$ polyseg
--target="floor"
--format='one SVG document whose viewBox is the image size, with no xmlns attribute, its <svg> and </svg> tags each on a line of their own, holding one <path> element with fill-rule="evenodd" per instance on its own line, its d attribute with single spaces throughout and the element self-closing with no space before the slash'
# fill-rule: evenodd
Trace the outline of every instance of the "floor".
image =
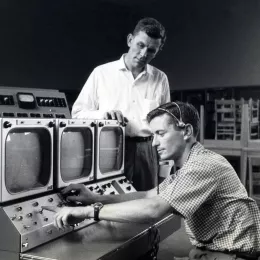
<svg viewBox="0 0 260 260">
<path fill-rule="evenodd" d="M 172 259 L 178 260 L 178 258 L 182 258 L 184 260 L 185 258 L 183 257 L 188 257 L 188 254 L 191 248 L 192 247 L 186 234 L 184 224 L 182 220 L 181 227 L 181 228 L 172 235 L 167 238 L 160 243 L 159 247 L 158 256 L 157 255 L 158 260 L 174 260 Z"/>
</svg>

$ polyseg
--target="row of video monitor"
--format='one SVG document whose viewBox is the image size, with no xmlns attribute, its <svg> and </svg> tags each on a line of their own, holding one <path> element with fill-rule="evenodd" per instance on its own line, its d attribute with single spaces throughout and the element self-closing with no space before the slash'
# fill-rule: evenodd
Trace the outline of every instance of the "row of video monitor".
<svg viewBox="0 0 260 260">
<path fill-rule="evenodd" d="M 61 188 L 73 183 L 92 183 L 110 177 L 118 176 L 124 174 L 124 159 L 125 131 L 124 126 L 120 125 L 117 120 L 92 120 L 70 119 L 42 119 L 0 118 L 0 145 L 1 149 L 0 168 L 0 203 L 2 203 Z"/>
</svg>

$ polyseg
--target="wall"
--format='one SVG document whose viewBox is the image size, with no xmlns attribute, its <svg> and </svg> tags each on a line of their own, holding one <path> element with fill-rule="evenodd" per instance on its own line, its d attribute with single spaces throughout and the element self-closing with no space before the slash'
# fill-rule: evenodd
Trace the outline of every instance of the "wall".
<svg viewBox="0 0 260 260">
<path fill-rule="evenodd" d="M 136 21 L 136 17 L 129 7 L 111 4 L 101 0 L 91 1 L 74 1 L 58 0 L 52 1 L 2 0 L 0 3 L 0 29 L 1 33 L 0 48 L 0 85 L 27 87 L 48 88 L 70 90 L 80 90 L 89 74 L 96 65 L 118 58 L 127 50 L 126 39 L 127 33 L 131 31 Z"/>
<path fill-rule="evenodd" d="M 260 35 L 259 31 L 260 17 L 260 0 L 225 0 L 211 1 L 205 0 L 167 1 L 163 0 L 125 1 L 110 0 L 82 1 L 57 0 L 53 1 L 1 0 L 0 5 L 0 30 L 1 34 L 0 49 L 0 85 L 27 87 L 52 88 L 70 91 L 74 90 L 79 91 L 91 71 L 97 65 L 118 58 L 127 50 L 126 41 L 127 33 L 131 31 L 139 18 L 146 16 L 153 16 L 164 24 L 168 32 L 168 37 L 165 48 L 152 63 L 167 73 L 172 89 L 187 89 L 208 88 L 224 86 L 255 86 L 260 85 Z"/>
<path fill-rule="evenodd" d="M 165 56 L 158 58 L 158 66 L 164 69 L 167 73 L 169 77 L 172 89 L 190 89 L 229 86 L 247 86 L 260 85 L 260 32 L 259 28 L 260 22 L 260 1 L 256 0 L 220 0 L 216 1 L 200 0 L 195 1 L 180 1 L 176 2 L 170 7 L 164 4 L 165 0 L 156 10 L 143 10 L 150 15 L 157 15 L 158 19 L 162 20 L 168 29 L 169 36 L 168 41 L 165 47 Z"/>
</svg>

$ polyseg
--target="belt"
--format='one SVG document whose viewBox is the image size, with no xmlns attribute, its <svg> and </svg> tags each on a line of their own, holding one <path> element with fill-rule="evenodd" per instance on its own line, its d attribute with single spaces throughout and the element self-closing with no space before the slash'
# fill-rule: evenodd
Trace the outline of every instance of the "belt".
<svg viewBox="0 0 260 260">
<path fill-rule="evenodd" d="M 135 136 L 137 137 L 132 137 L 126 136 L 125 139 L 126 141 L 133 142 L 146 142 L 152 140 L 152 136 L 145 137 L 141 137 Z"/>
</svg>

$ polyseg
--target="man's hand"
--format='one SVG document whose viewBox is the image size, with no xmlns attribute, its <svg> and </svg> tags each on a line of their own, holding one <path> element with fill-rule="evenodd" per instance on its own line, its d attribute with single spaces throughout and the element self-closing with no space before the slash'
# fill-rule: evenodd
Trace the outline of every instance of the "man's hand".
<svg viewBox="0 0 260 260">
<path fill-rule="evenodd" d="M 59 208 L 51 206 L 42 206 L 42 209 L 45 210 L 51 211 L 56 213 L 54 216 L 54 226 L 59 229 L 62 229 L 71 225 L 74 225 L 79 223 L 86 219 L 89 215 L 92 210 L 93 212 L 93 208 L 89 206 L 85 207 L 81 206 L 82 207 L 67 207 Z"/>
<path fill-rule="evenodd" d="M 104 119 L 108 119 L 117 120 L 120 122 L 118 123 L 122 123 L 127 124 L 128 123 L 128 119 L 127 118 L 123 116 L 122 112 L 119 110 L 113 110 L 106 112 L 104 115 Z"/>
<path fill-rule="evenodd" d="M 92 192 L 84 185 L 82 184 L 71 184 L 65 188 L 61 191 L 61 194 L 65 197 L 68 202 L 75 202 L 75 205 L 78 201 L 79 202 L 83 205 L 87 205 L 95 203 L 97 201 L 98 201 L 100 195 Z"/>
</svg>

